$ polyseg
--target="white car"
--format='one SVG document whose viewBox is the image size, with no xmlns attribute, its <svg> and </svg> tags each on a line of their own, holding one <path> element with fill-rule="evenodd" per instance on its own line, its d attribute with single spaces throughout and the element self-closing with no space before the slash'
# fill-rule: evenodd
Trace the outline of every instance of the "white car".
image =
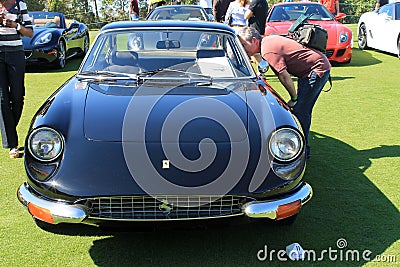
<svg viewBox="0 0 400 267">
<path fill-rule="evenodd" d="M 400 3 L 398 0 L 397 2 L 384 5 L 377 11 L 364 13 L 360 18 L 358 24 L 358 44 L 360 49 L 372 48 L 390 53 L 396 54 L 400 58 Z"/>
</svg>

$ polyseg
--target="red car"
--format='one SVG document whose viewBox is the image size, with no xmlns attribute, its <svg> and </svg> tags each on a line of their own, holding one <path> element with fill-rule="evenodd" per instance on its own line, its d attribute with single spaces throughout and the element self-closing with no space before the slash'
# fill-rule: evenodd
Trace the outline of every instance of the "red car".
<svg viewBox="0 0 400 267">
<path fill-rule="evenodd" d="M 265 35 L 277 34 L 286 35 L 289 29 L 296 19 L 302 14 L 309 15 L 308 23 L 318 24 L 328 31 L 328 38 L 326 50 L 326 55 L 331 62 L 346 63 L 350 63 L 352 55 L 353 39 L 352 31 L 349 28 L 338 21 L 347 15 L 343 13 L 338 13 L 335 17 L 321 4 L 314 2 L 287 2 L 273 5 L 268 14 L 265 30 Z"/>
</svg>

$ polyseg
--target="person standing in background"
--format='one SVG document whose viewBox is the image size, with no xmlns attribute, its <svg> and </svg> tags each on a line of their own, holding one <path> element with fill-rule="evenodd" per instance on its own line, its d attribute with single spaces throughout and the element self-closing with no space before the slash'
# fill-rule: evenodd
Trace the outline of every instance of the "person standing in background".
<svg viewBox="0 0 400 267">
<path fill-rule="evenodd" d="M 232 0 L 214 0 L 213 5 L 213 11 L 214 21 L 223 23 L 225 20 L 225 15 L 229 6 L 229 5 Z"/>
<path fill-rule="evenodd" d="M 139 20 L 140 16 L 140 12 L 137 0 L 130 0 L 130 6 L 129 10 L 130 20 Z"/>
<path fill-rule="evenodd" d="M 389 3 L 389 1 L 387 0 L 377 0 L 375 7 L 375 11 L 378 11 L 380 7 L 381 7 Z"/>
<path fill-rule="evenodd" d="M 268 4 L 266 0 L 251 0 L 248 10 L 246 12 L 244 17 L 248 20 L 248 26 L 255 28 L 259 33 L 259 34 L 263 36 L 265 31 L 265 27 L 267 14 L 268 10 Z"/>
<path fill-rule="evenodd" d="M 318 0 L 319 3 L 323 5 L 335 16 L 339 13 L 339 0 Z"/>
<path fill-rule="evenodd" d="M 233 27 L 238 27 L 245 26 L 247 25 L 247 21 L 244 16 L 249 6 L 249 0 L 237 0 L 230 2 L 225 16 L 225 20 L 224 23 L 229 25 Z"/>
<path fill-rule="evenodd" d="M 32 23 L 28 14 L 27 6 L 23 0 L 0 0 L 0 7 L 1 11 L 0 18 L 0 126 L 2 138 L 2 144 L 4 148 L 10 148 L 9 154 L 10 158 L 19 158 L 17 126 L 21 117 L 24 103 L 25 89 L 24 85 L 25 69 L 25 56 L 21 38 L 21 35 L 32 37 L 33 33 Z"/>
<path fill-rule="evenodd" d="M 147 14 L 151 13 L 149 12 L 151 11 L 155 8 L 159 6 L 161 6 L 166 5 L 166 1 L 164 0 L 149 0 L 148 5 L 148 9 Z"/>
<path fill-rule="evenodd" d="M 206 9 L 211 8 L 212 8 L 212 0 L 199 0 L 198 2 L 198 6 L 199 5 Z"/>
</svg>

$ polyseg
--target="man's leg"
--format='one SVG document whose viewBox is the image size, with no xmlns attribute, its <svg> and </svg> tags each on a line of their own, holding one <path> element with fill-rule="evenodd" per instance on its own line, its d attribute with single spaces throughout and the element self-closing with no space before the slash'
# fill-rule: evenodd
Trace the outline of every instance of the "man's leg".
<svg viewBox="0 0 400 267">
<path fill-rule="evenodd" d="M 2 138 L 2 146 L 5 148 L 12 148 L 16 146 L 18 141 L 17 138 L 16 127 L 14 117 L 12 111 L 10 100 L 9 84 L 9 80 L 5 53 L 0 53 L 0 127 Z"/>
<path fill-rule="evenodd" d="M 312 114 L 312 110 L 319 95 L 328 79 L 329 75 L 329 71 L 328 70 L 321 79 L 315 72 L 312 72 L 310 76 L 302 79 L 298 79 L 298 99 L 296 104 L 293 108 L 293 112 L 298 119 L 302 127 L 305 136 L 306 142 L 306 150 L 309 156 L 310 150 L 308 143 L 308 137 L 310 130 L 311 120 Z"/>
</svg>

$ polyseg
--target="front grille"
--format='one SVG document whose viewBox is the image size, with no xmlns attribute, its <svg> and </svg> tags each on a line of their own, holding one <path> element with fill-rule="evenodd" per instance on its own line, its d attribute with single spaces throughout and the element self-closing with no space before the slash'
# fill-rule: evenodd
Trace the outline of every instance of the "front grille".
<svg viewBox="0 0 400 267">
<path fill-rule="evenodd" d="M 325 52 L 327 58 L 329 58 L 333 56 L 334 50 L 326 50 L 326 54 Z"/>
<path fill-rule="evenodd" d="M 214 196 L 172 196 L 158 196 L 154 198 L 150 196 L 121 196 L 93 198 L 85 200 L 91 207 L 91 211 L 89 218 L 93 219 L 112 220 L 140 221 L 153 220 L 183 220 L 205 218 L 213 218 L 233 216 L 243 214 L 241 207 L 247 202 L 254 199 L 238 196 L 224 196 L 218 199 Z"/>
</svg>

